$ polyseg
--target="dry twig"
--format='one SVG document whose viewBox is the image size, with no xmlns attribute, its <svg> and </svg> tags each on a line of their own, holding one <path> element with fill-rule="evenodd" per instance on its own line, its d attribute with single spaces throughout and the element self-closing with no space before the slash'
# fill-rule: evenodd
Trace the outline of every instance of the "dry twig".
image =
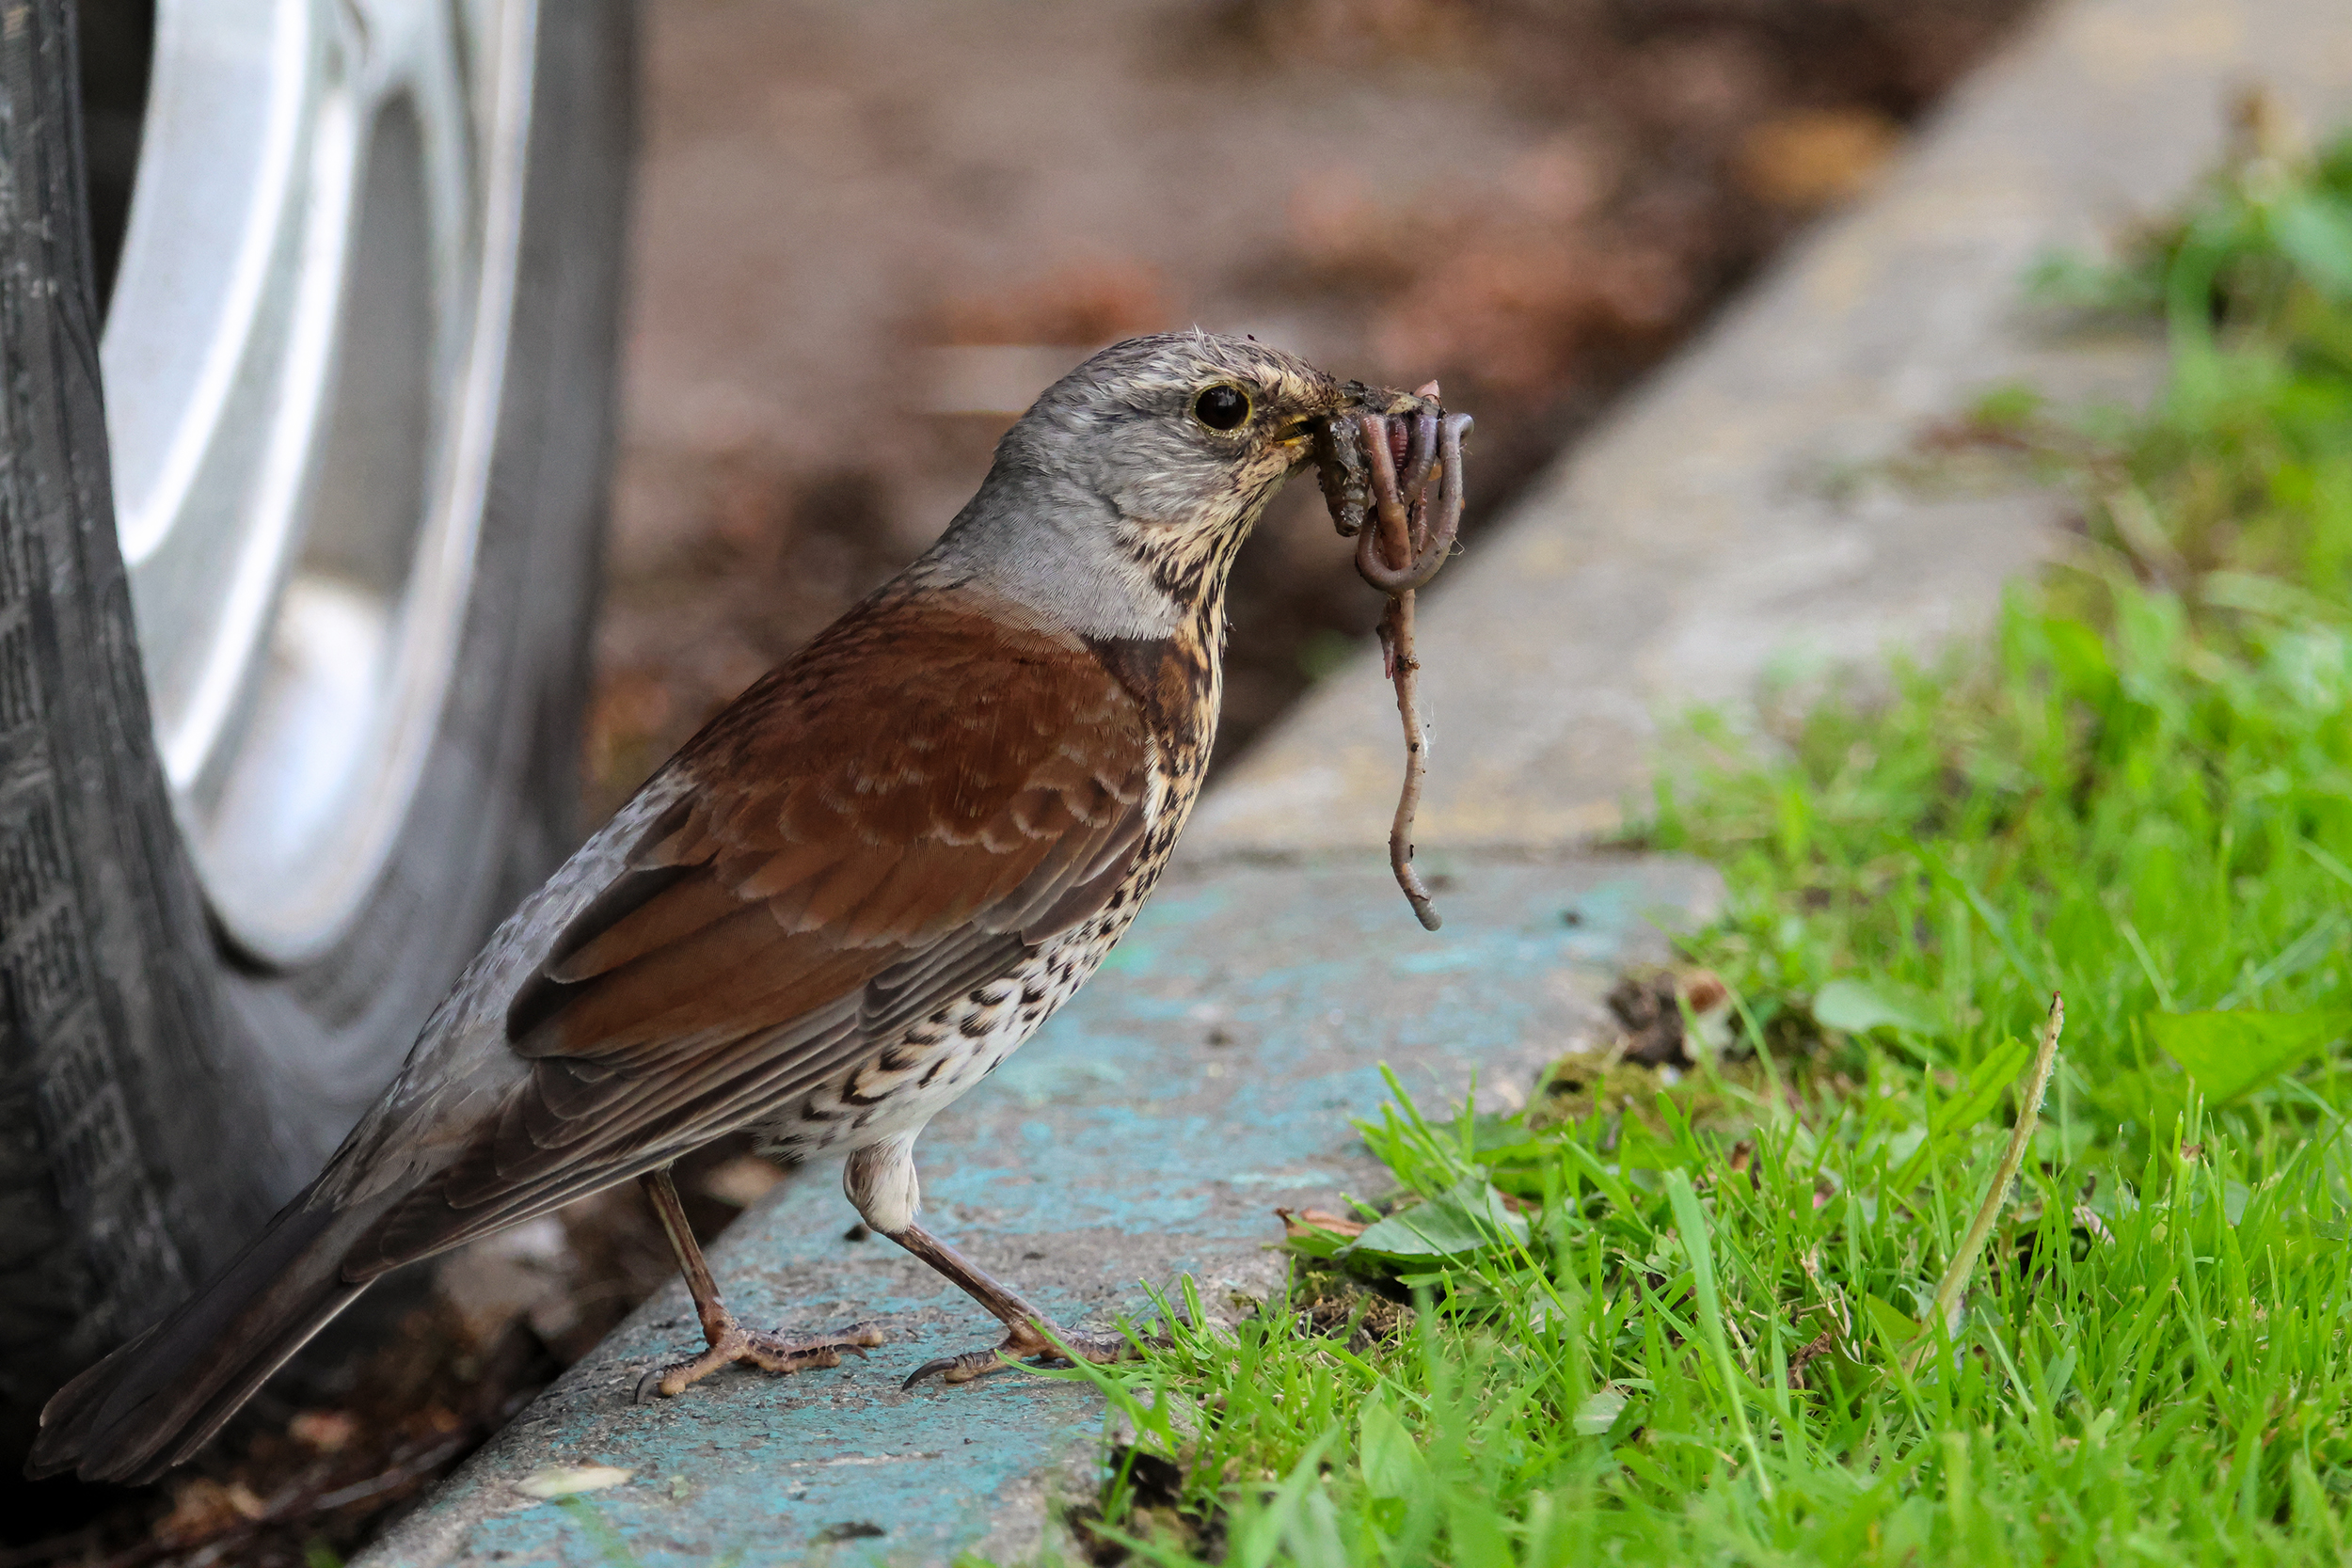
<svg viewBox="0 0 2352 1568">
<path fill-rule="evenodd" d="M 2063 996 L 2054 991 L 2037 1053 L 2029 1069 L 2018 1117 L 1990 1187 L 1939 1283 L 1928 1322 L 1902 1358 L 1904 1374 L 1914 1373 L 1936 1337 L 1939 1323 L 1949 1333 L 1963 1293 L 1978 1258 L 2020 1172 L 2033 1131 L 2038 1124 L 2064 1022 Z"/>
</svg>

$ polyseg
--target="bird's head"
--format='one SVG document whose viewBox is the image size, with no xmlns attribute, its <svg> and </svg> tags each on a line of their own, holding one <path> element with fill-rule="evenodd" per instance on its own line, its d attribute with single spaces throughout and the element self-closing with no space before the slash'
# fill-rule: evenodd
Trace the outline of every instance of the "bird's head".
<svg viewBox="0 0 2352 1568">
<path fill-rule="evenodd" d="M 1123 520 L 1142 530 L 1200 536 L 1246 529 L 1287 477 L 1311 457 L 1315 422 L 1334 410 L 1342 392 L 1333 379 L 1296 357 L 1248 339 L 1185 333 L 1131 339 L 1101 351 L 1050 388 L 1005 437 L 997 461 L 1061 470 L 1115 507 Z"/>
<path fill-rule="evenodd" d="M 1112 636 L 1163 636 L 1187 615 L 1217 608 L 1234 552 L 1284 482 L 1311 460 L 1317 425 L 1339 407 L 1345 393 L 1334 379 L 1293 356 L 1247 339 L 1192 333 L 1135 338 L 1102 350 L 1046 390 L 1000 442 L 990 477 L 941 547 L 985 568 L 993 587 L 1013 593 L 1079 631 Z"/>
</svg>

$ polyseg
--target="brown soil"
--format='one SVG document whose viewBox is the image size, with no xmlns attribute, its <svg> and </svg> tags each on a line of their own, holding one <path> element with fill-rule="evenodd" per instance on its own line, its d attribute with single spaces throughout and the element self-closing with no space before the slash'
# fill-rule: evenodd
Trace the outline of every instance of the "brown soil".
<svg viewBox="0 0 2352 1568">
<path fill-rule="evenodd" d="M 587 770 L 599 816 L 711 712 L 930 541 L 972 490 L 1012 412 L 1090 347 L 1124 334 L 1189 325 L 1254 333 L 1343 374 L 1404 386 L 1440 376 L 1449 404 L 1476 414 L 1469 538 L 1542 463 L 1809 217 L 1867 187 L 1913 119 L 2027 7 L 2021 0 L 653 0 L 645 12 L 648 90 L 612 565 Z M 167 1485 L 135 1495 L 47 1482 L 0 1523 L 0 1564 L 230 1562 L 262 1568 L 339 1560 L 670 1275 L 665 1252 L 632 1187 L 580 1204 L 546 1230 L 460 1255 L 405 1320 L 303 1405 L 272 1397 Z M 1304 483 L 1279 506 L 1237 570 L 1223 755 L 1231 755 L 1366 634 L 1378 609 Z M 713 1234 L 772 1175 L 722 1148 L 684 1174 L 698 1227 Z"/>
</svg>

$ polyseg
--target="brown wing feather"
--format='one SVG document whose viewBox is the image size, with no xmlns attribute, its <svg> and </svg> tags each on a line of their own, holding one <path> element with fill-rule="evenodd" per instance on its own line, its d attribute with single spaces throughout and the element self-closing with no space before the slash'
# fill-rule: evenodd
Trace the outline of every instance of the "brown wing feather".
<svg viewBox="0 0 2352 1568">
<path fill-rule="evenodd" d="M 1081 643 L 1025 628 L 991 609 L 902 597 L 854 611 L 721 715 L 673 761 L 699 786 L 646 832 L 624 875 L 563 934 L 509 1010 L 510 1041 L 534 1070 L 448 1170 L 389 1212 L 346 1265 L 355 1279 L 500 1227 L 675 1157 L 850 1070 L 923 1016 L 1013 970 L 1037 944 L 1099 911 L 1129 865 L 1144 827 L 1150 742 L 1138 706 Z"/>
</svg>

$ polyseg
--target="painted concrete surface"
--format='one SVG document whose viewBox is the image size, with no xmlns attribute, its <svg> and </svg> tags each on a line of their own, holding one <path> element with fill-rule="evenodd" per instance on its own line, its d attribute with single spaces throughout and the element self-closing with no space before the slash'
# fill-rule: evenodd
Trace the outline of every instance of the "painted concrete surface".
<svg viewBox="0 0 2352 1568">
<path fill-rule="evenodd" d="M 2022 304 L 2021 278 L 2050 249 L 2092 250 L 2134 218 L 2166 211 L 2222 155 L 2232 100 L 2259 82 L 2317 130 L 2352 120 L 2352 8 L 2344 0 L 2079 0 L 2058 6 L 1948 100 L 1876 194 L 1797 247 L 1709 331 L 1563 461 L 1499 530 L 1474 542 L 1429 591 L 1420 641 L 1435 744 L 1418 842 L 1427 847 L 1568 845 L 1608 831 L 1647 777 L 1657 719 L 1695 702 L 1739 707 L 1767 673 L 1867 659 L 1890 645 L 1925 648 L 1987 625 L 2004 581 L 2052 548 L 2058 509 L 2047 497 L 1910 489 L 1872 474 L 1988 388 L 2017 380 L 2066 396 L 2136 396 L 2154 382 L 2154 341 L 2067 336 Z M 1397 747 L 1391 693 L 1370 664 L 1337 676 L 1254 751 L 1203 807 L 1185 846 L 1193 857 L 1384 844 L 1396 795 Z"/>
<path fill-rule="evenodd" d="M 1348 1123 L 1384 1101 L 1383 1062 L 1429 1107 L 1458 1101 L 1477 1075 L 1482 1103 L 1512 1102 L 1547 1061 L 1607 1027 L 1600 1000 L 1622 968 L 1667 958 L 1667 929 L 1707 918 L 1720 895 L 1711 870 L 1667 858 L 1457 858 L 1437 878 L 1444 931 L 1422 932 L 1376 857 L 1308 866 L 1237 867 L 1168 885 L 1093 983 L 1024 1051 L 937 1122 L 918 1148 L 928 1224 L 1073 1325 L 1104 1325 L 1187 1273 L 1213 1311 L 1234 1311 L 1279 1288 L 1276 1205 L 1336 1207 L 1343 1194 L 1386 1190 Z M 802 1172 L 728 1232 L 712 1259 L 723 1291 L 743 1320 L 802 1333 L 870 1318 L 891 1336 L 867 1362 L 781 1379 L 730 1369 L 672 1402 L 629 1403 L 639 1372 L 700 1347 L 682 1288 L 657 1296 L 360 1563 L 369 1568 L 636 1562 L 646 1568 L 807 1560 L 941 1562 L 968 1548 L 1003 1561 L 1032 1559 L 1046 1541 L 1054 1500 L 1091 1496 L 1104 1405 L 1089 1389 L 1010 1372 L 963 1388 L 897 1386 L 904 1373 L 932 1356 L 994 1342 L 993 1322 L 886 1241 L 845 1239 L 854 1220 L 830 1164 Z M 516 1483 L 557 1465 L 612 1465 L 633 1479 L 565 1504 L 532 1500 Z"/>
</svg>

